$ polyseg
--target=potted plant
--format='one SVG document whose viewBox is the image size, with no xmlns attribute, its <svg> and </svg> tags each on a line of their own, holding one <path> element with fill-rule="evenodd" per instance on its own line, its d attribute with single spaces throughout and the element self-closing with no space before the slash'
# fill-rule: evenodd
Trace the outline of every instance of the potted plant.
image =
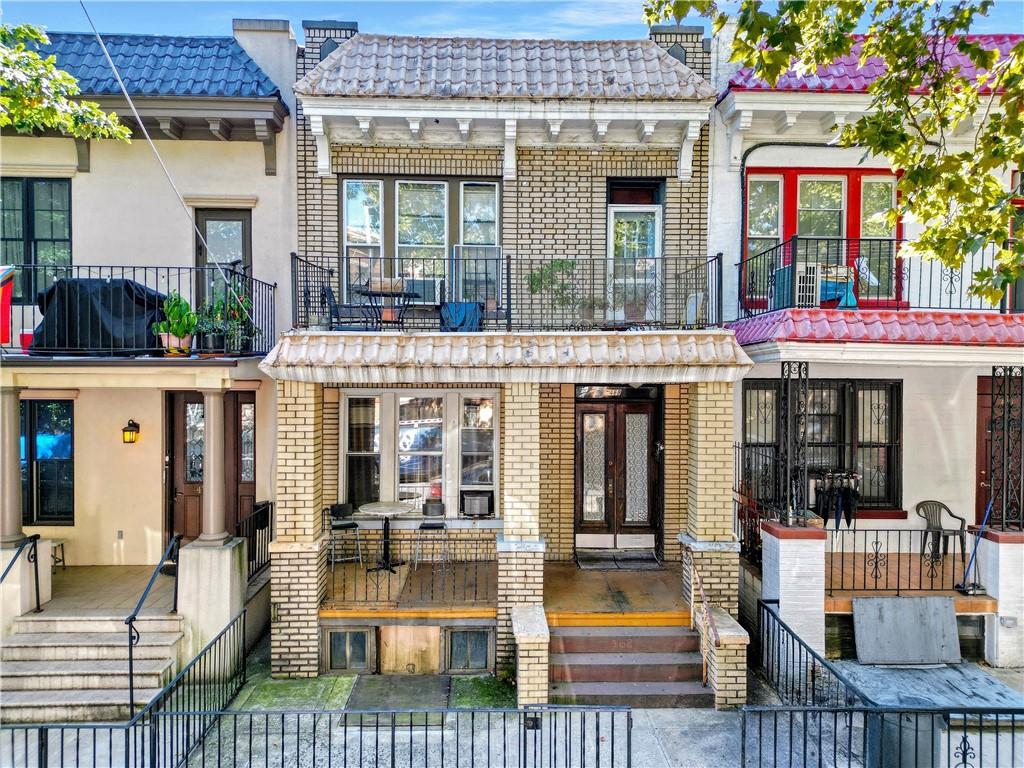
<svg viewBox="0 0 1024 768">
<path fill-rule="evenodd" d="M 225 347 L 228 354 L 239 355 L 249 351 L 251 340 L 260 332 L 255 328 L 251 318 L 252 302 L 240 280 L 234 279 L 230 284 L 225 303 Z"/>
<path fill-rule="evenodd" d="M 165 319 L 153 323 L 151 327 L 154 334 L 157 335 L 166 354 L 172 356 L 186 356 L 190 354 L 193 338 L 199 319 L 187 300 L 179 294 L 176 290 L 172 290 L 164 300 L 162 309 Z"/>
<path fill-rule="evenodd" d="M 532 294 L 544 294 L 550 297 L 553 305 L 560 309 L 571 309 L 576 306 L 577 302 L 574 277 L 576 266 L 575 260 L 567 259 L 557 259 L 546 262 L 526 275 L 528 291 Z"/>
<path fill-rule="evenodd" d="M 598 310 L 602 313 L 608 308 L 608 304 L 605 299 L 598 297 L 586 297 L 581 300 L 580 304 L 581 318 L 587 320 L 594 320 Z"/>
<path fill-rule="evenodd" d="M 224 299 L 219 298 L 211 302 L 204 303 L 197 312 L 198 320 L 196 330 L 198 335 L 196 346 L 201 356 L 215 356 L 224 354 L 226 348 L 225 339 L 229 324 L 226 318 L 226 307 Z"/>
</svg>

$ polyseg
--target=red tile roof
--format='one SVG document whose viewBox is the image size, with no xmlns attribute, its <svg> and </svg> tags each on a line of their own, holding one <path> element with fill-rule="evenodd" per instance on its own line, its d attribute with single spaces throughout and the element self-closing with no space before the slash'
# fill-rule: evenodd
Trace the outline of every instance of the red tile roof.
<svg viewBox="0 0 1024 768">
<path fill-rule="evenodd" d="M 819 67 L 816 73 L 801 75 L 792 70 L 786 71 L 773 88 L 755 76 L 750 68 L 741 69 L 729 80 L 729 91 L 785 91 L 862 93 L 867 91 L 868 86 L 885 71 L 883 62 L 876 58 L 869 59 L 861 66 L 859 60 L 863 37 L 857 36 L 849 55 L 840 58 L 828 65 Z M 968 35 L 968 39 L 978 42 L 986 48 L 997 49 L 1005 56 L 1014 45 L 1024 40 L 1024 34 L 987 34 L 983 35 Z M 952 45 L 947 59 L 950 67 L 959 66 L 962 73 L 969 78 L 974 76 L 975 69 L 968 57 L 958 52 Z"/>
<path fill-rule="evenodd" d="M 897 344 L 929 344 L 1024 347 L 1024 314 L 1001 314 L 997 312 L 986 312 L 861 310 L 857 311 L 809 308 L 780 310 L 727 324 L 735 331 L 737 340 L 741 345 L 789 341 L 820 342 L 867 342 Z"/>
</svg>

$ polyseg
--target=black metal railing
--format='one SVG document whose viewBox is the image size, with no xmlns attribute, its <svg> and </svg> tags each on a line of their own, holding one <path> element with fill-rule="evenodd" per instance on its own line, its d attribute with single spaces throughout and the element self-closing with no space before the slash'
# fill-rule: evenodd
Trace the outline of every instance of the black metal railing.
<svg viewBox="0 0 1024 768">
<path fill-rule="evenodd" d="M 489 246 L 456 246 L 451 256 L 384 258 L 366 255 L 364 250 L 339 256 L 292 255 L 293 321 L 296 328 L 377 330 L 381 325 L 412 330 L 440 330 L 444 324 L 442 306 L 452 303 L 476 304 L 480 309 L 480 324 L 467 330 L 571 330 L 717 327 L 721 322 L 721 253 L 710 258 L 672 257 L 620 260 L 584 256 L 518 257 Z M 375 296 L 383 296 L 383 308 L 370 312 Z M 396 297 L 388 294 L 401 294 L 401 305 L 389 305 Z M 400 319 L 387 313 L 400 313 Z"/>
<path fill-rule="evenodd" d="M 183 298 L 201 322 L 189 345 L 192 354 L 217 355 L 264 355 L 275 343 L 275 285 L 259 280 L 240 267 L 44 265 L 16 266 L 14 298 L 10 306 L 12 339 L 0 348 L 2 356 L 27 354 L 44 355 L 140 356 L 164 354 L 166 346 L 152 326 L 164 318 L 164 301 L 173 291 Z"/>
<path fill-rule="evenodd" d="M 41 612 L 40 584 L 39 579 L 38 548 L 39 534 L 32 534 L 22 539 L 10 560 L 0 576 L 1 585 L 19 560 L 24 551 L 26 560 L 33 565 L 33 573 L 35 604 L 34 613 Z"/>
<path fill-rule="evenodd" d="M 147 584 L 139 598 L 134 609 L 124 620 L 128 635 L 128 665 L 129 709 L 133 712 L 136 706 L 134 686 L 134 649 L 140 640 L 140 634 L 135 624 L 148 598 L 157 578 L 166 564 L 171 564 L 173 568 L 173 592 L 171 613 L 176 613 L 177 609 L 178 589 L 178 563 L 182 534 L 177 534 L 172 537 L 160 560 L 153 569 Z"/>
<path fill-rule="evenodd" d="M 951 591 L 964 584 L 969 557 L 968 532 L 960 529 L 841 529 L 828 529 L 829 543 L 826 561 L 826 588 L 829 594 L 843 590 L 882 591 L 896 593 L 927 591 Z"/>
<path fill-rule="evenodd" d="M 1003 300 L 995 305 L 970 292 L 975 273 L 982 269 L 995 267 L 994 248 L 989 248 L 967 255 L 961 268 L 952 268 L 933 260 L 926 261 L 904 250 L 904 241 L 892 239 L 851 239 L 800 237 L 795 236 L 774 247 L 742 259 L 738 265 L 739 304 L 737 316 L 741 318 L 792 307 L 857 308 L 993 311 L 1023 311 L 1024 307 L 1016 306 L 1004 295 Z"/>
<path fill-rule="evenodd" d="M 755 656 L 767 681 L 776 691 L 784 704 L 800 706 L 844 706 L 872 704 L 872 700 L 865 695 L 834 666 L 796 634 L 778 615 L 778 601 L 758 600 L 758 630 Z"/>
<path fill-rule="evenodd" d="M 1016 768 L 1024 763 L 1024 709 L 862 707 L 836 707 L 832 708 L 749 706 L 741 711 L 741 768 L 790 768 L 794 766 L 816 766 L 820 768 L 919 768 Z"/>
<path fill-rule="evenodd" d="M 189 757 L 207 736 L 209 729 L 245 683 L 245 613 L 244 609 L 215 637 L 142 709 L 127 722 L 110 724 L 64 723 L 0 725 L 0 763 L 7 768 L 157 768 L 186 765 Z"/>
<path fill-rule="evenodd" d="M 378 530 L 362 530 L 359 542 L 351 531 L 334 532 L 329 547 L 330 588 L 325 600 L 330 603 L 378 603 L 412 605 L 494 603 L 497 599 L 497 570 L 495 540 L 458 539 L 453 531 L 448 537 L 435 531 L 392 531 L 389 551 L 392 570 L 377 569 L 385 560 L 385 547 Z"/>
<path fill-rule="evenodd" d="M 236 522 L 236 536 L 247 540 L 247 576 L 250 580 L 270 564 L 269 545 L 274 536 L 274 506 L 272 501 L 261 501 L 255 503 L 252 514 Z"/>
<path fill-rule="evenodd" d="M 758 566 L 761 562 L 762 539 L 761 523 L 766 520 L 778 520 L 785 517 L 782 513 L 784 506 L 778 490 L 779 474 L 776 448 L 767 446 L 755 446 L 734 444 L 734 476 L 733 489 L 734 511 L 734 530 L 740 543 L 741 555 L 749 562 Z"/>
</svg>

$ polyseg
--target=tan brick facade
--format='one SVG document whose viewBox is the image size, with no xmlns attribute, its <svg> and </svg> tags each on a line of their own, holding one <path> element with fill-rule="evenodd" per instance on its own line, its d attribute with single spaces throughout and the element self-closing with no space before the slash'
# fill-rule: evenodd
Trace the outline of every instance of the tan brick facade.
<svg viewBox="0 0 1024 768">
<path fill-rule="evenodd" d="M 541 384 L 540 389 L 540 445 L 542 470 L 540 480 L 540 530 L 546 545 L 545 559 L 563 561 L 572 560 L 574 553 L 574 484 L 575 462 L 575 385 Z"/>
<path fill-rule="evenodd" d="M 704 619 L 702 607 L 699 602 L 694 605 L 694 625 L 701 634 L 702 651 L 706 658 L 708 682 L 714 692 L 716 710 L 730 709 L 745 705 L 747 700 L 747 664 L 746 659 L 749 636 L 730 615 L 715 606 L 711 608 L 717 635 L 717 642 Z"/>
</svg>

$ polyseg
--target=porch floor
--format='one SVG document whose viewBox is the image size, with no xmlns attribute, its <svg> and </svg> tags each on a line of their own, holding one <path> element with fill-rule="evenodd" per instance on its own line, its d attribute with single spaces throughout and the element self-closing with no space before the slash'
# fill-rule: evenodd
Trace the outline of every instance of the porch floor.
<svg viewBox="0 0 1024 768">
<path fill-rule="evenodd" d="M 58 566 L 52 576 L 52 599 L 42 606 L 43 614 L 71 617 L 82 616 L 108 616 L 125 617 L 133 610 L 144 590 L 153 570 L 153 565 L 134 566 L 69 566 L 65 569 Z M 172 610 L 174 578 L 159 573 L 142 611 L 143 614 L 156 615 L 167 614 Z"/>
<path fill-rule="evenodd" d="M 625 571 L 621 570 L 596 571 L 579 569 L 575 563 L 551 562 L 545 564 L 544 593 L 544 608 L 551 626 L 609 622 L 613 614 L 620 623 L 657 624 L 689 624 L 689 607 L 682 595 L 682 564 L 671 563 L 658 570 Z"/>
</svg>

